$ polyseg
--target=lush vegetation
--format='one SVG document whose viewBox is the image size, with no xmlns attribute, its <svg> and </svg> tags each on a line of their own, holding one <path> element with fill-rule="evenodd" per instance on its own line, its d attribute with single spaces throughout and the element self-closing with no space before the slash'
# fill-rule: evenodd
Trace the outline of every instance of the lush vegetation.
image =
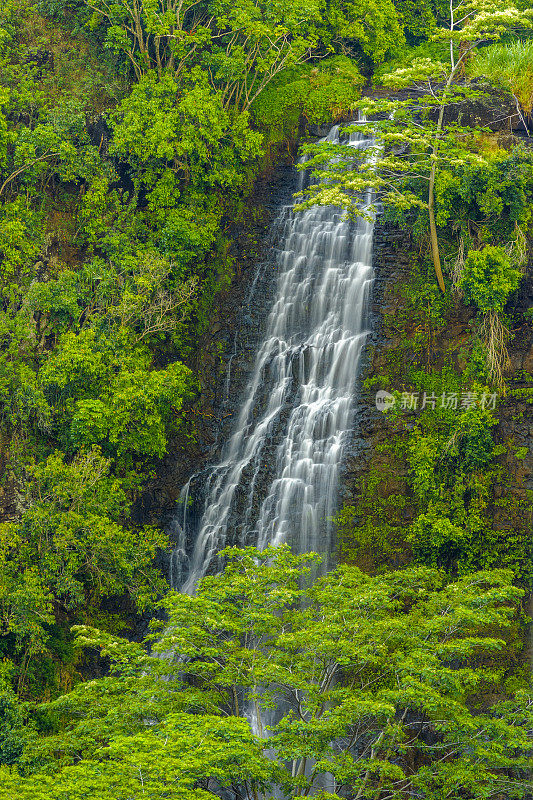
<svg viewBox="0 0 533 800">
<path fill-rule="evenodd" d="M 496 44 L 479 51 L 468 66 L 468 71 L 471 76 L 489 79 L 494 85 L 511 92 L 517 101 L 518 109 L 522 109 L 526 115 L 530 115 L 533 107 L 533 43 L 528 40 L 518 40 L 503 44 Z"/>
<path fill-rule="evenodd" d="M 4 0 L 0 22 L 0 798 L 208 798 L 230 788 L 237 797 L 324 795 L 362 800 L 525 797 L 530 786 L 532 703 L 524 661 L 521 599 L 532 583 L 531 500 L 508 467 L 526 454 L 513 440 L 495 441 L 500 411 L 515 399 L 531 403 L 531 389 L 508 369 L 512 332 L 532 323 L 512 305 L 528 262 L 533 196 L 532 150 L 460 121 L 462 109 L 497 90 L 508 91 L 525 127 L 531 110 L 531 2 L 462 0 L 451 20 L 449 0 L 138 0 Z M 202 353 L 213 307 L 231 283 L 236 261 L 230 231 L 248 224 L 253 185 L 295 142 L 307 124 L 348 118 L 357 108 L 380 119 L 375 158 L 353 170 L 355 150 L 308 147 L 309 162 L 323 179 L 302 202 L 342 203 L 357 211 L 353 193 L 371 183 L 386 202 L 388 222 L 412 230 L 411 263 L 401 285 L 389 287 L 397 305 L 385 320 L 395 342 L 369 383 L 393 391 L 398 401 L 383 423 L 388 433 L 358 492 L 338 517 L 342 567 L 315 581 L 315 555 L 296 559 L 286 551 L 229 551 L 225 572 L 205 580 L 195 598 L 169 594 L 155 555 L 170 544 L 159 528 L 140 524 L 134 509 L 172 443 L 193 443 L 195 411 L 202 409 Z M 457 405 L 426 402 L 414 418 L 404 400 L 414 390 L 429 397 L 456 396 Z M 141 616 L 164 616 L 166 622 L 141 642 Z M 445 332 L 463 318 L 460 342 L 448 348 Z M 360 99 L 364 84 L 373 80 L 387 96 Z M 478 401 L 498 391 L 498 406 Z"/>
<path fill-rule="evenodd" d="M 199 338 L 207 328 L 214 296 L 231 280 L 233 258 L 225 231 L 231 218 L 243 219 L 246 198 L 254 181 L 287 137 L 294 136 L 301 113 L 319 123 L 346 109 L 360 94 L 362 79 L 358 64 L 382 60 L 402 32 L 392 3 L 246 3 L 72 3 L 10 0 L 1 11 L 0 160 L 1 357 L 0 390 L 4 515 L 2 527 L 0 609 L 3 657 L 13 664 L 12 678 L 23 697 L 39 697 L 67 686 L 78 669 L 71 646 L 64 650 L 72 622 L 97 622 L 111 630 L 125 628 L 163 592 L 164 579 L 152 565 L 157 548 L 166 547 L 162 532 L 136 524 L 131 510 L 173 437 L 185 441 L 196 433 L 187 415 L 201 387 L 194 369 Z"/>
<path fill-rule="evenodd" d="M 148 656 L 142 646 L 84 627 L 78 629 L 79 645 L 102 648 L 113 664 L 112 673 L 42 708 L 49 734 L 25 745 L 23 774 L 3 768 L 0 798 L 83 798 L 95 793 L 102 798 L 209 798 L 217 795 L 217 787 L 232 789 L 238 798 L 268 796 L 276 788 L 286 798 L 306 796 L 313 787 L 327 786 L 327 797 L 399 797 L 414 793 L 435 799 L 460 792 L 463 797 L 489 797 L 497 790 L 519 798 L 528 792 L 533 698 L 524 691 L 492 707 L 488 713 L 472 713 L 470 702 L 491 692 L 501 676 L 497 663 L 520 595 L 505 571 L 475 573 L 450 584 L 439 571 L 418 567 L 373 578 L 352 567 L 341 567 L 313 583 L 307 576 L 317 556 L 294 557 L 285 549 L 226 551 L 227 567 L 219 576 L 204 579 L 196 597 L 172 593 L 166 599 L 167 623 L 154 648 L 162 657 Z M 250 718 L 256 733 L 269 731 L 268 754 L 250 729 Z"/>
</svg>

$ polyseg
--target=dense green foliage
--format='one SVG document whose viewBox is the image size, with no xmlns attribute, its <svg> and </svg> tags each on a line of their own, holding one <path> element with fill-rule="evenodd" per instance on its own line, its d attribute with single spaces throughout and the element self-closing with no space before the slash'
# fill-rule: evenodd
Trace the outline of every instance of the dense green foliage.
<svg viewBox="0 0 533 800">
<path fill-rule="evenodd" d="M 420 0 L 116 0 L 4 0 L 0 16 L 0 799 L 210 798 L 230 789 L 236 798 L 297 797 L 325 788 L 323 796 L 375 800 L 525 797 L 531 774 L 532 703 L 522 661 L 520 598 L 532 581 L 531 499 L 518 485 L 508 466 L 525 455 L 512 441 L 495 442 L 500 410 L 507 396 L 531 400 L 531 390 L 511 386 L 507 350 L 512 333 L 531 323 L 512 309 L 527 259 L 533 203 L 533 157 L 529 149 L 460 122 L 463 105 L 481 100 L 489 82 L 512 93 L 523 122 L 531 109 L 531 2 Z M 168 594 L 157 612 L 166 622 L 139 644 L 142 615 L 152 615 L 167 587 L 155 557 L 170 544 L 160 529 L 140 523 L 134 507 L 173 445 L 192 445 L 203 387 L 201 365 L 212 310 L 232 279 L 235 257 L 231 234 L 254 216 L 248 205 L 254 184 L 311 124 L 349 119 L 356 108 L 381 118 L 373 162 L 358 163 L 355 148 L 307 148 L 322 183 L 310 189 L 310 200 L 356 207 L 353 194 L 371 183 L 387 204 L 387 220 L 413 231 L 413 260 L 385 322 L 397 337 L 380 373 L 369 380 L 394 392 L 398 402 L 384 422 L 388 432 L 354 502 L 339 514 L 341 567 L 317 581 L 316 556 L 294 557 L 288 551 L 228 551 L 225 572 L 204 580 L 195 598 Z M 418 96 L 360 99 L 366 80 L 389 90 L 408 88 Z M 441 257 L 447 293 L 441 294 L 431 274 L 430 252 Z M 467 317 L 457 348 L 446 350 L 444 332 Z M 401 404 L 413 390 L 430 399 L 414 416 Z M 437 399 L 452 394 L 459 402 L 443 407 Z M 464 11 L 449 26 L 454 4 Z M 479 402 L 499 391 L 498 403 Z"/>
<path fill-rule="evenodd" d="M 461 273 L 459 284 L 464 293 L 467 300 L 475 304 L 480 311 L 487 311 L 491 310 L 502 311 L 511 293 L 517 289 L 520 282 L 520 272 L 511 266 L 510 258 L 503 248 L 488 245 L 480 250 L 471 250 L 466 257 Z"/>
<path fill-rule="evenodd" d="M 14 662 L 13 683 L 28 697 L 56 691 L 76 673 L 75 653 L 61 650 L 71 622 L 108 619 L 112 629 L 127 626 L 164 588 L 151 564 L 157 548 L 166 546 L 163 534 L 136 524 L 130 510 L 168 448 L 170 437 L 195 437 L 186 415 L 200 388 L 194 369 L 198 339 L 206 329 L 214 297 L 230 281 L 233 261 L 225 232 L 229 220 L 245 213 L 244 201 L 260 171 L 268 166 L 269 150 L 295 134 L 301 113 L 319 123 L 347 110 L 363 86 L 357 59 L 377 64 L 403 36 L 393 2 L 244 2 L 158 3 L 42 2 L 7 0 L 0 13 L 0 339 L 0 435 L 4 513 L 0 602 L 3 657 Z"/>
<path fill-rule="evenodd" d="M 204 579 L 195 597 L 171 593 L 164 603 L 169 618 L 155 648 L 163 657 L 148 656 L 141 646 L 83 627 L 78 629 L 79 644 L 102 648 L 114 663 L 111 676 L 78 688 L 44 709 L 54 729 L 37 750 L 29 743 L 24 758 L 52 759 L 51 768 L 30 777 L 3 770 L 0 798 L 81 798 L 97 793 L 99 798 L 216 798 L 218 787 L 231 787 L 237 797 L 279 796 L 289 798 L 306 795 L 329 774 L 327 798 L 375 798 L 380 791 L 393 798 L 418 793 L 433 800 L 460 792 L 464 798 L 485 798 L 500 790 L 522 798 L 528 790 L 527 768 L 531 765 L 532 744 L 530 738 L 532 698 L 525 692 L 482 713 L 472 713 L 473 698 L 489 692 L 501 675 L 495 663 L 520 594 L 504 571 L 476 573 L 451 584 L 437 571 L 418 567 L 373 578 L 352 567 L 341 567 L 312 583 L 307 575 L 317 556 L 293 557 L 286 547 L 266 550 L 226 550 L 227 566 L 222 574 Z M 269 728 L 268 751 L 250 729 L 246 714 L 252 715 L 257 733 Z"/>
</svg>

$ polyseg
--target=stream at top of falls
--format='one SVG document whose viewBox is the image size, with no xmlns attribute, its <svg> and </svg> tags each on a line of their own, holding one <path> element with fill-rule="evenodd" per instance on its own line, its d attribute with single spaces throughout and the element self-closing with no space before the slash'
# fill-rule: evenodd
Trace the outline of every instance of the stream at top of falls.
<svg viewBox="0 0 533 800">
<path fill-rule="evenodd" d="M 289 543 L 295 553 L 313 551 L 322 554 L 324 570 L 333 557 L 332 520 L 337 508 L 340 469 L 347 441 L 353 428 L 358 369 L 368 329 L 368 306 L 372 279 L 372 220 L 360 217 L 352 222 L 340 208 L 316 206 L 299 212 L 284 208 L 277 221 L 279 246 L 276 261 L 278 277 L 263 337 L 256 352 L 254 366 L 220 462 L 203 474 L 203 511 L 196 520 L 188 516 L 189 486 L 183 491 L 176 527 L 180 538 L 171 560 L 171 587 L 192 594 L 198 580 L 213 569 L 217 552 L 229 545 L 259 547 Z M 353 132 L 340 138 L 339 126 L 334 126 L 325 140 L 364 150 L 373 143 L 353 126 Z M 361 206 L 372 208 L 371 192 L 361 199 Z M 188 553 L 185 543 L 193 541 Z"/>
</svg>

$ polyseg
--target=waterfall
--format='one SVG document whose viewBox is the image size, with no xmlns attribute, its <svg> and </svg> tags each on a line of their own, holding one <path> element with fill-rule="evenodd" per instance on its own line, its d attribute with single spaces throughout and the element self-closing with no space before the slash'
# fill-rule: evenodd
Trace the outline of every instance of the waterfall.
<svg viewBox="0 0 533 800">
<path fill-rule="evenodd" d="M 371 264 L 373 223 L 364 217 L 350 222 L 341 208 L 316 206 L 300 212 L 285 209 L 278 222 L 282 244 L 276 262 L 278 277 L 274 299 L 240 410 L 221 462 L 209 470 L 204 485 L 204 504 L 192 553 L 186 557 L 188 486 L 184 494 L 181 541 L 174 557 L 173 587 L 189 593 L 208 570 L 217 552 L 226 545 L 255 545 L 261 548 L 288 542 L 295 552 L 317 551 L 324 556 L 326 569 L 333 548 L 331 518 L 336 510 L 339 470 L 345 445 L 353 426 L 354 404 L 358 367 L 367 332 L 367 305 L 373 274 Z M 340 138 L 339 126 L 334 126 L 325 140 L 365 150 L 373 143 L 354 127 L 349 137 Z M 372 198 L 370 191 L 361 201 L 364 206 L 371 206 Z"/>
</svg>

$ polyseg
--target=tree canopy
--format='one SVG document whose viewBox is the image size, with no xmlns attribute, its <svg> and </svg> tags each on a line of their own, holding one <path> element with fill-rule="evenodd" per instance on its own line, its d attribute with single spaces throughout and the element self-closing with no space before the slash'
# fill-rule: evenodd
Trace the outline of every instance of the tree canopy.
<svg viewBox="0 0 533 800">
<path fill-rule="evenodd" d="M 414 206 L 427 211 L 432 256 L 440 290 L 446 291 L 441 267 L 435 213 L 435 184 L 438 172 L 483 163 L 483 155 L 471 145 L 478 131 L 460 124 L 460 111 L 444 129 L 445 110 L 459 106 L 464 99 L 471 101 L 483 94 L 458 82 L 472 53 L 483 43 L 501 38 L 507 30 L 532 26 L 532 9 L 520 10 L 507 0 L 488 2 L 484 0 L 461 0 L 451 3 L 445 24 L 436 26 L 429 37 L 430 41 L 446 43 L 449 61 L 416 57 L 411 64 L 381 77 L 381 84 L 394 89 L 409 88 L 415 92 L 415 98 L 364 99 L 354 105 L 366 117 L 379 116 L 380 124 L 365 128 L 377 138 L 372 154 L 364 153 L 365 162 L 354 171 L 349 166 L 361 160 L 361 155 L 354 150 L 328 145 L 308 149 L 315 156 L 310 165 L 322 167 L 316 173 L 320 183 L 307 191 L 313 202 L 346 206 L 355 214 L 359 213 L 357 194 L 372 186 L 384 202 L 404 210 Z M 410 182 L 414 179 L 427 183 L 426 199 L 413 191 Z"/>
<path fill-rule="evenodd" d="M 529 786 L 527 771 L 532 765 L 533 698 L 524 692 L 511 701 L 476 710 L 476 699 L 488 694 L 499 679 L 497 662 L 521 592 L 512 586 L 509 572 L 478 572 L 450 584 L 439 571 L 419 567 L 372 577 L 345 565 L 314 581 L 309 576 L 318 557 L 312 554 L 296 557 L 285 547 L 224 551 L 227 566 L 221 574 L 203 579 L 195 597 L 172 593 L 162 602 L 167 614 L 163 630 L 156 633 L 152 655 L 120 638 L 78 627 L 78 641 L 82 646 L 99 647 L 113 661 L 113 676 L 83 685 L 47 709 L 60 728 L 39 753 L 62 751 L 63 768 L 54 775 L 26 777 L 6 772 L 0 796 L 82 798 L 95 791 L 103 798 L 154 797 L 213 797 L 225 785 L 242 797 L 276 794 L 287 798 L 307 795 L 312 787 L 327 787 L 328 797 L 401 797 L 414 792 L 430 799 L 459 793 L 468 798 L 485 798 L 502 791 L 525 797 Z"/>
</svg>

